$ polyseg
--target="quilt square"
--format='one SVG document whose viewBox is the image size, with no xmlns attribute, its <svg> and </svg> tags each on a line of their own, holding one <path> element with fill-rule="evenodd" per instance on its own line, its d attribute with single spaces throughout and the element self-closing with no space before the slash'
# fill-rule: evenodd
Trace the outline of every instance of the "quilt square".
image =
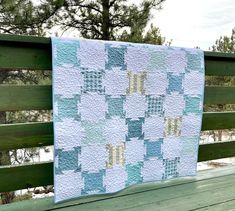
<svg viewBox="0 0 235 211">
<path fill-rule="evenodd" d="M 80 103 L 80 95 L 75 94 L 72 98 L 63 98 L 62 95 L 54 95 L 54 106 L 55 104 L 54 111 L 54 116 L 57 122 L 58 121 L 63 121 L 63 119 L 69 118 L 78 121 L 82 120 L 81 119 L 80 113 L 78 108 Z"/>
<path fill-rule="evenodd" d="M 103 183 L 105 174 L 105 170 L 103 169 L 97 172 L 93 172 L 83 171 L 82 173 L 82 177 L 84 181 L 84 189 L 81 190 L 81 194 L 84 195 L 100 193 L 105 193 L 106 189 L 106 187 Z"/>
<path fill-rule="evenodd" d="M 169 179 L 174 178 L 179 176 L 179 173 L 177 167 L 178 169 L 178 163 L 180 163 L 180 159 L 181 158 L 177 157 L 173 160 L 165 159 L 163 160 L 163 164 L 165 168 L 165 172 L 163 174 L 163 179 Z"/>
<path fill-rule="evenodd" d="M 138 162 L 138 163 L 134 165 L 130 164 L 127 164 L 126 169 L 128 176 L 128 178 L 126 182 L 126 187 L 130 186 L 131 185 L 141 183 L 143 180 L 143 176 L 141 174 L 141 170 L 143 166 L 143 162 Z"/>
<path fill-rule="evenodd" d="M 108 104 L 108 111 L 106 113 L 106 118 L 110 118 L 115 117 L 125 118 L 126 112 L 124 110 L 124 103 L 126 102 L 126 98 L 125 96 L 115 97 L 111 97 L 110 95 L 106 95 L 106 101 Z"/>
<path fill-rule="evenodd" d="M 82 71 L 83 79 L 83 86 L 81 87 L 82 93 L 95 92 L 99 93 L 100 94 L 104 94 L 105 92 L 105 90 L 102 83 L 103 78 L 103 74 L 105 74 L 101 71 Z"/>
<path fill-rule="evenodd" d="M 107 44 L 109 43 L 105 44 L 105 48 L 107 55 L 107 59 L 105 64 L 105 68 L 108 70 L 117 69 L 117 68 L 123 71 L 127 69 L 127 65 L 125 61 L 125 55 L 127 51 L 127 46 L 123 45 L 120 45 L 116 46 L 112 44 Z"/>
<path fill-rule="evenodd" d="M 56 66 L 67 67 L 80 67 L 80 59 L 78 55 L 80 46 L 80 42 L 77 40 L 67 40 L 65 41 L 57 39 L 58 40 L 54 40 L 53 44 L 54 46 L 53 50 L 54 62 L 53 64 Z"/>
<path fill-rule="evenodd" d="M 67 171 L 72 170 L 75 172 L 80 172 L 81 170 L 81 163 L 79 160 L 79 159 L 81 152 L 81 148 L 79 145 L 78 147 L 74 147 L 74 149 L 72 150 L 66 151 L 62 149 L 56 149 L 55 152 L 55 158 L 57 162 L 55 163 L 57 163 L 55 167 L 55 174 L 63 174 Z"/>
<path fill-rule="evenodd" d="M 163 116 L 164 112 L 163 103 L 165 99 L 165 96 L 163 95 L 157 96 L 153 96 L 150 95 L 146 96 L 146 98 L 148 106 L 147 110 L 145 114 L 146 114 L 146 118 L 147 117 L 154 115 Z"/>
<path fill-rule="evenodd" d="M 144 141 L 144 142 L 146 149 L 146 153 L 144 159 L 147 160 L 154 159 L 154 158 L 158 159 L 162 159 L 163 158 L 163 154 L 162 151 L 161 146 L 163 143 L 163 138 L 161 138 L 161 139 L 153 141 L 147 140 Z"/>
</svg>

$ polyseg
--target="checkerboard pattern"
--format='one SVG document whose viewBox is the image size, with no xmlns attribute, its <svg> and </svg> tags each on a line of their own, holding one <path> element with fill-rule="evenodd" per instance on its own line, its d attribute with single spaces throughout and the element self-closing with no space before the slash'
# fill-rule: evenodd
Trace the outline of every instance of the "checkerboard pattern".
<svg viewBox="0 0 235 211">
<path fill-rule="evenodd" d="M 82 88 L 82 92 L 85 93 L 91 92 L 104 93 L 104 89 L 102 85 L 102 78 L 103 72 L 101 71 L 82 71 L 81 73 L 83 76 L 84 82 L 84 86 Z"/>
<path fill-rule="evenodd" d="M 155 97 L 151 96 L 146 96 L 147 101 L 148 105 L 148 108 L 146 112 L 146 117 L 148 117 L 152 115 L 156 115 L 163 116 L 164 112 L 163 104 L 164 100 L 164 96 L 159 96 Z"/>
<path fill-rule="evenodd" d="M 55 202 L 88 195 L 110 193 L 118 191 L 132 185 L 144 182 L 170 179 L 182 176 L 195 175 L 196 170 L 199 135 L 201 127 L 204 84 L 204 60 L 203 51 L 196 49 L 177 48 L 164 46 L 136 44 L 120 42 L 52 38 L 53 60 L 53 100 L 55 157 L 54 164 Z"/>
</svg>

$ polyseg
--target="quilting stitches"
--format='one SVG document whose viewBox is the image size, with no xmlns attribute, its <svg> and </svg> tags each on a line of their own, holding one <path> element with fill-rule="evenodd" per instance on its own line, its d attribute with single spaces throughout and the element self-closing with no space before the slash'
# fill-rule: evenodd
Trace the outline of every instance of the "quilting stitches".
<svg viewBox="0 0 235 211">
<path fill-rule="evenodd" d="M 57 39 L 54 46 L 54 55 L 56 56 L 52 57 L 55 59 L 53 61 L 55 66 L 62 66 L 67 67 L 65 66 L 74 67 L 80 67 L 80 60 L 77 56 L 80 46 L 80 45 L 79 41 L 75 40 L 66 41 L 59 40 Z"/>
<path fill-rule="evenodd" d="M 180 136 L 181 132 L 182 118 L 183 117 L 177 117 L 173 118 L 169 117 L 167 117 L 164 119 L 165 125 L 164 123 L 165 127 L 164 132 L 164 137 L 173 136 Z"/>
<path fill-rule="evenodd" d="M 125 118 L 126 111 L 125 113 L 123 106 L 124 108 L 124 102 L 126 101 L 126 97 L 123 95 L 119 97 L 112 97 L 111 95 L 107 95 L 105 96 L 106 101 L 108 104 L 108 112 L 106 112 L 106 117 L 107 119 L 111 119 L 113 117 L 117 116 L 121 118 Z"/>
<path fill-rule="evenodd" d="M 202 60 L 202 56 L 203 56 L 201 53 L 197 52 L 198 53 L 193 53 L 186 51 L 187 65 L 186 72 L 196 71 L 201 72 L 203 72 L 204 68 L 203 70 Z"/>
<path fill-rule="evenodd" d="M 176 75 L 171 72 L 168 72 L 167 74 L 168 82 L 169 80 L 168 84 L 167 91 L 166 89 L 167 94 L 171 94 L 173 92 L 177 92 L 181 94 L 183 94 L 184 90 L 182 86 L 183 81 L 184 77 L 185 74 L 183 73 L 179 73 L 181 74 Z"/>
<path fill-rule="evenodd" d="M 61 149 L 56 149 L 55 152 L 55 159 L 56 159 L 58 163 L 57 167 L 55 167 L 55 174 L 64 174 L 65 171 L 73 170 L 75 172 L 80 172 L 81 170 L 81 164 L 79 158 L 81 154 L 81 148 L 79 145 L 78 147 L 74 147 L 74 149 L 72 150 L 68 150 L 68 151 Z"/>
<path fill-rule="evenodd" d="M 146 72 L 134 73 L 130 71 L 129 70 L 127 74 L 129 81 L 129 87 L 127 89 L 126 94 L 128 95 L 132 95 L 134 93 L 138 93 L 142 95 L 146 94 L 145 93 L 144 82 L 147 78 L 147 74 Z"/>
<path fill-rule="evenodd" d="M 105 63 L 105 67 L 107 70 L 111 70 L 117 68 L 124 71 L 125 70 L 127 69 L 127 65 L 125 61 L 125 54 L 127 51 L 127 47 L 124 45 L 114 46 L 111 44 L 105 44 L 105 50 L 107 54 L 107 59 Z"/>
<path fill-rule="evenodd" d="M 126 169 L 128 176 L 128 180 L 126 182 L 126 187 L 131 185 L 139 183 L 143 181 L 143 177 L 141 173 L 141 169 L 143 168 L 143 162 L 139 162 L 136 164 L 128 164 L 126 165 Z"/>
<path fill-rule="evenodd" d="M 105 88 L 103 86 L 102 81 L 104 73 L 103 71 L 82 71 L 81 74 L 83 75 L 83 79 L 84 83 L 83 86 L 81 86 L 82 93 L 92 92 L 96 92 L 100 94 L 104 94 L 105 92 Z"/>
<path fill-rule="evenodd" d="M 148 117 L 152 115 L 154 115 L 163 116 L 164 114 L 163 101 L 164 103 L 165 97 L 166 96 L 161 95 L 156 97 L 149 95 L 147 95 L 146 98 L 148 106 L 147 110 L 145 114 L 147 114 L 144 116 Z"/>
<path fill-rule="evenodd" d="M 202 97 L 199 95 L 195 96 L 185 95 L 184 97 L 185 101 L 185 105 L 184 114 L 186 114 L 186 115 L 190 113 L 193 113 L 198 114 L 202 113 L 202 107 L 201 109 L 202 101 Z"/>
<path fill-rule="evenodd" d="M 165 173 L 163 175 L 162 179 L 169 179 L 174 178 L 179 176 L 179 174 L 177 168 L 178 163 L 180 163 L 180 159 L 181 158 L 177 157 L 173 160 L 167 159 L 163 159 L 163 164 L 165 168 Z"/>
<path fill-rule="evenodd" d="M 146 149 L 146 155 L 145 153 L 144 158 L 145 162 L 146 160 L 155 159 L 153 158 L 161 159 L 163 158 L 163 154 L 161 148 L 161 147 L 163 143 L 163 138 L 161 138 L 155 141 L 148 140 L 144 140 L 144 144 Z"/>
<path fill-rule="evenodd" d="M 150 61 L 148 67 L 151 71 L 160 71 L 158 70 L 165 72 L 166 72 L 167 68 L 167 63 L 166 59 L 167 53 L 164 51 L 157 51 L 151 50 L 149 51 L 150 55 Z"/>
<path fill-rule="evenodd" d="M 99 193 L 105 193 L 106 189 L 106 187 L 103 183 L 103 178 L 105 175 L 105 169 L 102 169 L 97 172 L 93 172 L 83 171 L 82 173 L 82 177 L 84 181 L 84 187 L 81 191 L 82 196 L 83 195 Z"/>
<path fill-rule="evenodd" d="M 91 122 L 87 121 L 83 121 L 81 122 L 81 126 L 83 130 L 83 134 L 84 134 L 82 138 L 82 145 L 87 145 L 97 143 L 104 143 L 105 141 L 103 134 L 104 127 L 105 125 L 105 121 L 101 120 L 96 123 Z"/>
<path fill-rule="evenodd" d="M 72 98 L 63 98 L 63 96 L 61 95 L 54 95 L 54 101 L 56 109 L 55 108 L 54 117 L 55 121 L 63 121 L 63 118 L 70 118 L 74 120 L 79 121 L 81 120 L 81 116 L 79 111 L 78 110 L 78 105 L 80 102 L 80 95 L 74 95 L 74 97 Z"/>
<path fill-rule="evenodd" d="M 108 158 L 109 158 L 108 162 L 106 162 L 107 169 L 108 168 L 113 168 L 114 165 L 119 165 L 123 166 L 125 163 L 124 153 L 125 147 L 125 143 L 123 143 L 121 144 L 116 146 L 110 145 L 112 144 L 108 144 L 107 143 L 106 148 L 108 152 Z"/>
<path fill-rule="evenodd" d="M 182 137 L 181 140 L 182 145 L 181 154 L 183 156 L 188 156 L 188 155 L 192 156 L 193 154 L 196 155 L 197 155 L 198 145 L 198 141 L 199 143 L 198 137 L 194 136 L 195 137 L 191 136 L 193 137 Z"/>
<path fill-rule="evenodd" d="M 139 120 L 132 120 L 131 118 L 127 118 L 126 121 L 127 126 L 128 124 L 128 135 L 126 135 L 126 141 L 130 141 L 132 137 L 133 138 L 144 139 L 144 133 L 142 131 L 142 125 L 144 122 L 144 118 L 140 117 L 140 118 L 137 119 Z"/>
</svg>

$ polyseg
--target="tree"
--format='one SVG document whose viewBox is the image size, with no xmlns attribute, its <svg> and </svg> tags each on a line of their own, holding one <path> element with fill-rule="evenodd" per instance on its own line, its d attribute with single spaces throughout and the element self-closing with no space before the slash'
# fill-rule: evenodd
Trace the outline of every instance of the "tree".
<svg viewBox="0 0 235 211">
<path fill-rule="evenodd" d="M 140 4 L 132 3 L 126 0 L 48 0 L 44 0 L 41 4 L 34 6 L 31 0 L 0 0 L 0 24 L 1 22 L 0 32 L 9 33 L 22 34 L 44 35 L 43 29 L 48 30 L 55 26 L 59 26 L 61 30 L 65 31 L 74 29 L 81 37 L 95 39 L 112 40 L 123 39 L 125 37 L 130 41 L 130 37 L 134 37 L 136 41 L 141 41 L 140 37 L 149 21 L 152 17 L 150 12 L 154 9 L 161 9 L 162 3 L 166 0 L 141 0 Z M 159 33 L 159 29 L 152 27 L 151 29 L 155 36 Z"/>
<path fill-rule="evenodd" d="M 45 0 L 43 4 L 39 6 L 39 10 L 41 10 L 43 14 L 42 17 L 46 14 L 47 21 L 46 19 L 47 26 L 51 27 L 55 25 L 60 25 L 63 30 L 73 29 L 77 30 L 82 37 L 86 38 L 108 40 L 116 40 L 117 38 L 123 30 L 123 29 L 138 28 L 141 30 L 146 27 L 147 23 L 151 17 L 151 13 L 150 13 L 152 9 L 161 9 L 162 3 L 166 0 L 142 0 L 139 5 L 135 3 L 130 4 L 127 0 L 96 0 L 98 1 L 90 0 Z"/>
<path fill-rule="evenodd" d="M 161 36 L 160 29 L 151 24 L 150 27 L 150 28 L 145 34 L 144 32 L 144 28 L 139 28 L 136 30 L 133 28 L 130 29 L 132 30 L 128 33 L 125 29 L 123 32 L 118 38 L 118 40 L 130 42 L 144 43 L 160 45 L 167 44 L 165 45 L 170 45 L 171 43 L 171 41 L 166 41 L 166 38 Z"/>
<path fill-rule="evenodd" d="M 212 51 L 218 52 L 231 53 L 235 53 L 235 28 L 233 29 L 232 30 L 232 34 L 229 38 L 229 36 L 222 36 L 218 39 L 217 39 L 215 43 L 212 47 Z"/>
<path fill-rule="evenodd" d="M 170 44 L 170 42 L 166 42 L 165 38 L 161 36 L 159 28 L 156 27 L 151 24 L 150 29 L 146 32 L 146 27 L 151 19 L 152 18 L 151 11 L 155 9 L 161 9 L 162 5 L 165 0 L 141 0 L 139 4 L 135 3 L 131 3 L 127 0 L 53 0 L 44 0 L 38 5 L 34 5 L 31 0 L 0 0 L 0 33 L 34 35 L 43 36 L 50 31 L 51 28 L 56 27 L 61 34 L 68 30 L 72 30 L 83 38 L 110 40 L 117 40 L 133 42 L 141 42 L 153 44 Z"/>
<path fill-rule="evenodd" d="M 33 3 L 29 0 L 0 0 L 0 33 L 15 34 L 36 35 L 40 36 L 44 35 L 44 33 L 42 29 L 42 20 L 37 18 L 37 12 L 34 8 Z"/>
</svg>

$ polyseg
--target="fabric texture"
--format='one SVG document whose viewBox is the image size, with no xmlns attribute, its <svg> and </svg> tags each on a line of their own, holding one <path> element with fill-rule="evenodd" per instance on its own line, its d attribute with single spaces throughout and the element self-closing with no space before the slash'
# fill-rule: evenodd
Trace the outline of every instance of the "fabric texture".
<svg viewBox="0 0 235 211">
<path fill-rule="evenodd" d="M 55 202 L 82 196 L 96 194 L 112 193 L 123 189 L 131 185 L 151 181 L 165 180 L 178 177 L 195 175 L 196 171 L 199 137 L 201 127 L 203 102 L 204 80 L 204 55 L 202 50 L 152 45 L 102 41 L 52 38 L 53 60 L 53 106 L 55 159 L 54 165 Z"/>
</svg>

